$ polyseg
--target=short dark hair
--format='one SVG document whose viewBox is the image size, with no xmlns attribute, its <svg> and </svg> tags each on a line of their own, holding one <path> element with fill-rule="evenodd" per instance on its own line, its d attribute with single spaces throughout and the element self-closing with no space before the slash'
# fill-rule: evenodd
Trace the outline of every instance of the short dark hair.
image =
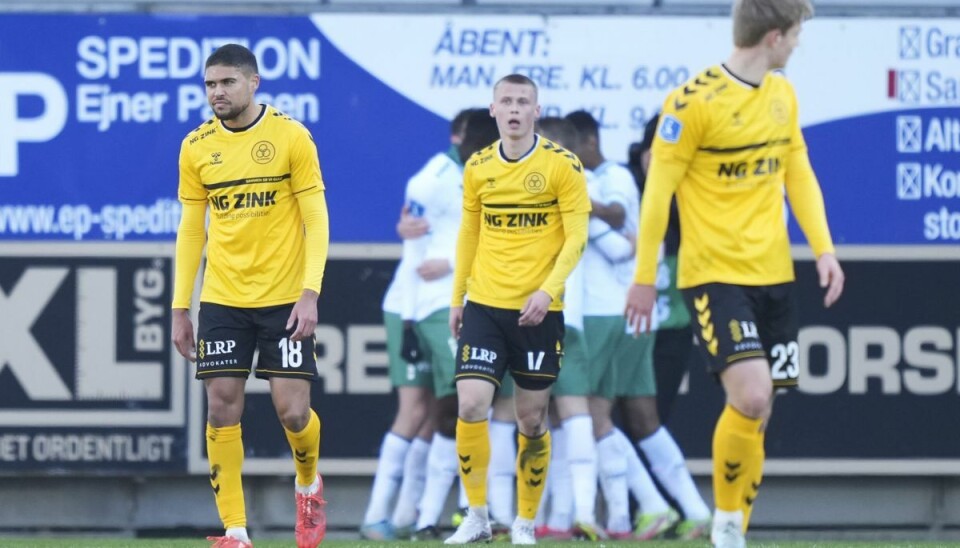
<svg viewBox="0 0 960 548">
<path fill-rule="evenodd" d="M 648 120 L 644 128 L 643 137 L 639 144 L 641 152 L 651 149 L 659 120 L 660 114 L 658 113 Z"/>
<path fill-rule="evenodd" d="M 235 67 L 248 74 L 259 74 L 257 60 L 254 54 L 247 48 L 239 44 L 226 44 L 216 49 L 207 59 L 205 65 L 205 69 L 215 65 Z"/>
<path fill-rule="evenodd" d="M 495 93 L 497 88 L 503 83 L 508 83 L 531 86 L 534 90 L 535 97 L 538 97 L 538 87 L 534 81 L 525 75 L 514 73 L 503 77 L 497 81 L 493 88 Z"/>
<path fill-rule="evenodd" d="M 571 148 L 576 146 L 578 142 L 578 133 L 576 128 L 571 121 L 560 117 L 544 117 L 539 120 L 537 124 L 537 132 L 565 148 Z"/>
<path fill-rule="evenodd" d="M 451 121 L 450 126 L 450 131 L 451 135 L 462 135 L 465 131 L 467 121 L 473 110 L 479 110 L 474 108 L 467 108 L 458 112 Z"/>
<path fill-rule="evenodd" d="M 565 118 L 571 122 L 576 129 L 581 139 L 590 136 L 594 136 L 599 143 L 599 124 L 595 118 L 588 112 L 584 110 L 579 110 L 567 114 Z"/>
<path fill-rule="evenodd" d="M 459 148 L 460 156 L 464 162 L 474 153 L 494 143 L 499 137 L 499 130 L 495 119 L 490 114 L 489 110 L 485 109 L 472 109 L 467 116 L 463 140 Z"/>
</svg>

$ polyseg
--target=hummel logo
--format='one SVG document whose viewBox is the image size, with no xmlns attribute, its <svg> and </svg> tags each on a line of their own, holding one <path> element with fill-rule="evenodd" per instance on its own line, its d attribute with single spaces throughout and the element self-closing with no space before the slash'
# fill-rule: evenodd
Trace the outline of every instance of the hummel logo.
<svg viewBox="0 0 960 548">
<path fill-rule="evenodd" d="M 735 470 L 739 468 L 741 464 L 742 463 L 738 462 L 725 461 L 725 465 L 728 469 L 733 470 Z"/>
<path fill-rule="evenodd" d="M 756 499 L 748 496 L 746 498 L 745 496 L 745 501 L 748 506 L 752 506 L 752 505 L 754 501 Z"/>
<path fill-rule="evenodd" d="M 472 471 L 472 467 L 465 467 L 461 466 L 461 472 L 466 475 L 470 474 Z"/>
<path fill-rule="evenodd" d="M 209 475 L 211 482 L 216 480 L 218 476 L 219 470 L 219 465 L 216 465 L 211 471 L 210 475 Z"/>
<path fill-rule="evenodd" d="M 217 495 L 218 495 L 220 490 L 220 486 L 219 484 L 215 484 L 214 486 L 213 484 L 213 490 L 216 496 Z"/>
<path fill-rule="evenodd" d="M 542 480 L 534 480 L 532 479 L 528 481 L 529 486 L 534 487 L 538 487 L 542 482 Z"/>
<path fill-rule="evenodd" d="M 470 461 L 471 457 L 470 455 L 459 455 L 461 462 L 466 463 Z"/>
<path fill-rule="evenodd" d="M 306 463 L 307 461 L 307 452 L 305 451 L 299 451 L 295 450 L 294 452 L 296 460 L 301 463 Z"/>
<path fill-rule="evenodd" d="M 738 478 L 740 474 L 738 473 L 728 473 L 724 475 L 724 476 L 728 483 L 732 483 Z"/>
<path fill-rule="evenodd" d="M 682 110 L 688 106 L 688 103 L 682 102 L 677 98 L 676 97 L 674 104 L 674 109 L 678 111 Z"/>
<path fill-rule="evenodd" d="M 754 491 L 758 491 L 761 483 L 751 482 L 751 486 Z"/>
<path fill-rule="evenodd" d="M 531 473 L 535 475 L 539 475 L 543 473 L 544 469 L 543 467 L 539 468 L 531 468 Z"/>
</svg>

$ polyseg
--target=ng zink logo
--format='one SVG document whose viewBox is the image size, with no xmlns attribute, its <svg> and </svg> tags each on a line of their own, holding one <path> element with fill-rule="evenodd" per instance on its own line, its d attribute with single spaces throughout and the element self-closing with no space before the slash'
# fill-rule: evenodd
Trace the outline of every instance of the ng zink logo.
<svg viewBox="0 0 960 548">
<path fill-rule="evenodd" d="M 543 212 L 536 213 L 496 214 L 484 213 L 484 221 L 486 225 L 493 227 L 522 228 L 540 227 L 549 225 L 549 213 Z"/>
<path fill-rule="evenodd" d="M 717 173 L 718 177 L 722 177 L 740 179 L 750 176 L 754 176 L 761 177 L 775 174 L 781 169 L 782 163 L 780 157 L 770 157 L 766 158 L 760 158 L 749 162 L 745 161 L 739 162 L 723 162 L 719 164 Z"/>
<path fill-rule="evenodd" d="M 210 204 L 215 210 L 220 211 L 244 209 L 267 207 L 276 205 L 276 198 L 277 190 L 271 191 L 236 193 L 232 195 L 213 195 L 209 197 Z"/>
</svg>

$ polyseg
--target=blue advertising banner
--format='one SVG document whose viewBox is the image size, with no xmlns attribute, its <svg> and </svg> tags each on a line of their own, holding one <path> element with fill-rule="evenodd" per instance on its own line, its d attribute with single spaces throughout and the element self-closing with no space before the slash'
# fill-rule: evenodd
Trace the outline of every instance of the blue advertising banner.
<svg viewBox="0 0 960 548">
<path fill-rule="evenodd" d="M 258 100 L 271 103 L 305 123 L 317 141 L 326 182 L 334 242 L 396 242 L 394 228 L 406 181 L 430 155 L 449 146 L 448 121 L 462 108 L 488 105 L 494 81 L 511 71 L 527 74 L 538 83 L 544 117 L 586 108 L 600 121 L 604 155 L 621 162 L 669 91 L 709 65 L 721 62 L 731 45 L 728 18 L 414 15 L 338 13 L 291 17 L 192 16 L 175 14 L 0 14 L 0 240 L 168 241 L 174 239 L 180 208 L 176 199 L 178 146 L 183 136 L 210 116 L 202 80 L 204 59 L 221 43 L 245 43 L 258 55 L 263 80 Z M 956 72 L 960 26 L 956 20 L 827 18 L 810 20 L 786 73 L 797 89 L 801 121 L 824 192 L 835 241 L 842 244 L 940 244 L 960 241 L 960 159 L 960 80 Z M 804 240 L 795 226 L 790 233 L 797 244 Z"/>
<path fill-rule="evenodd" d="M 405 181 L 429 155 L 449 145 L 447 121 L 406 100 L 362 70 L 331 45 L 307 17 L 209 17 L 173 15 L 0 15 L 0 169 L 4 198 L 0 213 L 0 238 L 75 240 L 173 240 L 181 210 L 177 198 L 177 161 L 181 139 L 210 116 L 203 81 L 203 63 L 217 46 L 235 41 L 247 45 L 258 56 L 263 83 L 256 100 L 272 104 L 303 122 L 312 132 L 319 148 L 331 214 L 332 236 L 336 241 L 383 241 L 393 239 L 392 227 L 399 213 Z"/>
</svg>

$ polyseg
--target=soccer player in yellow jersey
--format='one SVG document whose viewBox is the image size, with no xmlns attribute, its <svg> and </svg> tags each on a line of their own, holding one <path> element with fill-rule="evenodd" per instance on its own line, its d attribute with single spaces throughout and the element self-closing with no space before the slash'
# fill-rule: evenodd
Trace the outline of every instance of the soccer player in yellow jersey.
<svg viewBox="0 0 960 548">
<path fill-rule="evenodd" d="M 458 406 L 456 445 L 461 473 L 470 506 L 466 516 L 447 544 L 460 544 L 490 540 L 491 530 L 487 510 L 486 483 L 490 457 L 488 413 L 496 391 L 508 368 L 516 384 L 515 401 L 518 430 L 517 482 L 518 514 L 510 530 L 513 544 L 535 544 L 534 520 L 542 494 L 550 455 L 550 438 L 544 422 L 551 388 L 560 370 L 564 334 L 563 305 L 564 282 L 581 256 L 587 237 L 587 224 L 590 205 L 582 166 L 575 155 L 533 132 L 540 110 L 536 85 L 527 77 L 514 73 L 496 82 L 490 111 L 497 123 L 501 140 L 471 156 L 466 162 L 463 189 L 463 214 L 457 247 L 453 295 L 450 312 L 450 330 L 458 342 L 456 375 Z"/>
<path fill-rule="evenodd" d="M 809 0 L 736 0 L 733 9 L 734 50 L 725 64 L 710 67 L 671 93 L 665 101 L 641 208 L 635 283 L 630 289 L 625 314 L 638 331 L 647 327 L 656 296 L 655 279 L 657 252 L 667 226 L 672 194 L 676 193 L 682 229 L 677 280 L 692 316 L 700 351 L 724 388 L 727 404 L 718 420 L 713 439 L 715 511 L 711 538 L 717 547 L 742 547 L 753 501 L 761 482 L 764 457 L 764 430 L 771 413 L 774 388 L 796 386 L 799 372 L 798 323 L 794 292 L 794 274 L 784 213 L 784 189 L 794 214 L 815 253 L 820 285 L 826 289 L 824 305 L 830 307 L 842 294 L 844 275 L 835 256 L 819 185 L 812 170 L 798 120 L 796 97 L 793 88 L 780 72 L 797 44 L 802 22 L 813 14 Z"/>
<path fill-rule="evenodd" d="M 328 219 L 316 146 L 307 128 L 270 106 L 255 103 L 253 99 L 260 82 L 256 57 L 244 46 L 229 43 L 214 51 L 206 61 L 204 77 L 208 101 L 215 116 L 187 135 L 181 144 L 179 194 L 184 209 L 177 236 L 172 330 L 173 341 L 179 353 L 197 364 L 196 377 L 205 381 L 208 418 L 206 436 L 212 486 L 226 535 L 208 538 L 219 548 L 241 548 L 253 546 L 247 534 L 241 470 L 244 455 L 240 423 L 244 402 L 244 387 L 256 348 L 260 352 L 255 375 L 269 380 L 274 406 L 292 450 L 296 472 L 296 540 L 298 548 L 315 548 L 322 541 L 326 527 L 322 481 L 317 471 L 321 422 L 310 406 L 310 389 L 317 377 L 313 334 L 318 318 L 317 304 L 328 250 Z M 205 242 L 207 251 L 196 339 L 188 309 Z M 209 208 L 209 226 L 205 231 L 205 216 Z"/>
</svg>

